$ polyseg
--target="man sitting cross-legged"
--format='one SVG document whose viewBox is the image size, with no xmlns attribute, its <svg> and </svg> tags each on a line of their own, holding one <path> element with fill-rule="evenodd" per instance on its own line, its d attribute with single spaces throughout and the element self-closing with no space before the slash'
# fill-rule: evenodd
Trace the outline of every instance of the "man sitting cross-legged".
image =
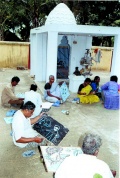
<svg viewBox="0 0 120 178">
<path fill-rule="evenodd" d="M 5 87 L 2 92 L 1 98 L 1 102 L 3 106 L 8 105 L 16 105 L 14 104 L 18 105 L 22 105 L 23 103 L 24 98 L 23 100 L 23 98 L 19 98 L 15 96 L 15 92 L 14 89 L 15 91 L 15 86 L 18 85 L 19 81 L 20 81 L 19 77 L 15 76 L 11 79 L 11 83 L 6 86 Z"/>
</svg>

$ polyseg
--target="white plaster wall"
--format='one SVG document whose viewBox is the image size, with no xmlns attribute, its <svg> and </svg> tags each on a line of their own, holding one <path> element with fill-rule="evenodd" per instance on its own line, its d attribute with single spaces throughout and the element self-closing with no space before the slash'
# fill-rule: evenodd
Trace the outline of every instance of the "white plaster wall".
<svg viewBox="0 0 120 178">
<path fill-rule="evenodd" d="M 64 35 L 58 35 L 58 45 L 61 44 L 61 40 Z"/>
<path fill-rule="evenodd" d="M 80 64 L 80 61 L 82 57 L 84 57 L 85 52 L 86 50 L 84 49 L 91 49 L 92 45 L 92 37 L 82 36 L 78 36 L 76 37 L 77 43 L 78 44 L 73 44 L 72 42 L 71 50 L 72 48 L 71 55 L 71 63 L 70 74 L 73 74 L 74 70 L 75 72 L 75 67 L 79 67 L 79 70 L 83 68 L 82 67 Z M 73 39 L 74 41 L 74 38 Z"/>
<path fill-rule="evenodd" d="M 71 61 L 70 65 L 71 63 L 70 68 L 70 75 L 73 74 L 74 70 L 75 72 L 75 67 L 78 66 L 79 54 L 80 50 L 79 49 L 79 40 L 77 39 L 74 40 L 77 41 L 77 44 L 73 44 L 74 38 L 73 36 L 72 40 L 71 49 L 71 58 L 70 61 Z"/>
<path fill-rule="evenodd" d="M 91 49 L 92 47 L 92 36 L 86 36 L 86 49 Z"/>
</svg>

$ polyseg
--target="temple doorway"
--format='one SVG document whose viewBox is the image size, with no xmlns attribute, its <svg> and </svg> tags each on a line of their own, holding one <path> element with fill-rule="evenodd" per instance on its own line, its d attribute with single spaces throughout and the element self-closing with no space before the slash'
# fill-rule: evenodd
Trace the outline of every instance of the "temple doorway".
<svg viewBox="0 0 120 178">
<path fill-rule="evenodd" d="M 61 42 L 58 46 L 57 59 L 57 79 L 68 79 L 69 71 L 69 65 L 70 49 L 70 44 L 69 46 L 67 36 L 63 36 Z"/>
</svg>

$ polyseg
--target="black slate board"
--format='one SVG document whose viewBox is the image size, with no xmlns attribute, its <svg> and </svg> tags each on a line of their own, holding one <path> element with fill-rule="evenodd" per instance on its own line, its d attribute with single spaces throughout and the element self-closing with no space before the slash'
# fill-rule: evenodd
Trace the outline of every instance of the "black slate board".
<svg viewBox="0 0 120 178">
<path fill-rule="evenodd" d="M 68 128 L 66 128 L 61 124 L 57 121 L 51 117 L 45 114 L 46 115 L 43 115 L 39 121 L 39 123 L 38 121 L 35 125 L 34 123 L 33 129 L 35 130 L 43 136 L 48 140 L 54 144 L 54 145 L 58 145 L 68 132 L 69 131 Z"/>
</svg>

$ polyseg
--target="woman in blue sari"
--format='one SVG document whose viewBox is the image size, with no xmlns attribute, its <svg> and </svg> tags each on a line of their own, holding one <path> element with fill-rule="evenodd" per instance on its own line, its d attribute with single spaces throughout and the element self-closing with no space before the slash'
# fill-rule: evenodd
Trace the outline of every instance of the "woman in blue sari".
<svg viewBox="0 0 120 178">
<path fill-rule="evenodd" d="M 96 95 L 100 98 L 101 98 L 101 90 L 99 88 L 100 77 L 99 76 L 95 76 L 93 81 L 91 83 L 92 91 L 94 91 Z"/>
</svg>

